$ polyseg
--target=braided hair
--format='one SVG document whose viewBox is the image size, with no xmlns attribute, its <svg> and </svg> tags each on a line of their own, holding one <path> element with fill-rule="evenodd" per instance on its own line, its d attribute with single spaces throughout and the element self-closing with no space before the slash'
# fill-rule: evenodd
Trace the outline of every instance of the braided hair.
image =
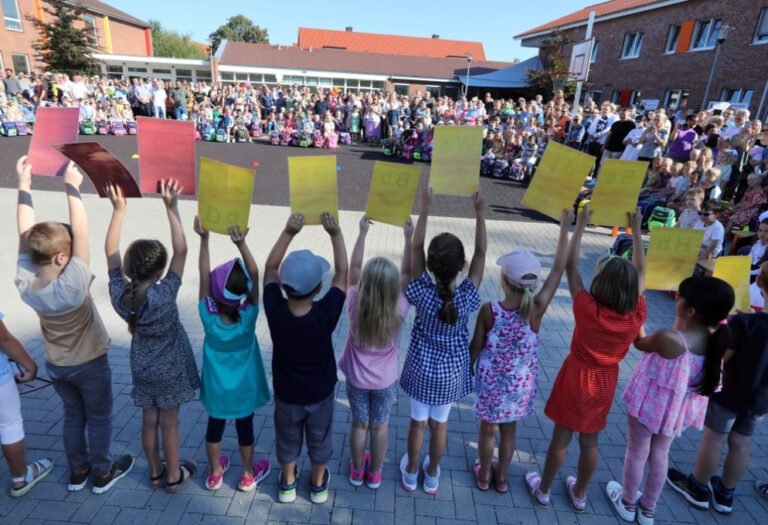
<svg viewBox="0 0 768 525">
<path fill-rule="evenodd" d="M 126 299 L 129 310 L 128 323 L 129 332 L 133 334 L 135 330 L 138 310 L 141 305 L 139 295 L 139 286 L 147 280 L 154 279 L 158 272 L 165 268 L 167 261 L 167 252 L 164 246 L 158 240 L 136 240 L 128 247 L 124 259 L 124 271 L 126 276 L 130 281 L 130 288 Z"/>
<path fill-rule="evenodd" d="M 444 302 L 438 313 L 438 318 L 441 322 L 453 325 L 458 321 L 458 311 L 452 302 L 454 295 L 451 285 L 464 266 L 465 260 L 464 248 L 461 242 L 455 235 L 446 232 L 438 235 L 432 239 L 429 246 L 427 260 L 427 269 L 434 274 L 438 297 Z"/>
</svg>

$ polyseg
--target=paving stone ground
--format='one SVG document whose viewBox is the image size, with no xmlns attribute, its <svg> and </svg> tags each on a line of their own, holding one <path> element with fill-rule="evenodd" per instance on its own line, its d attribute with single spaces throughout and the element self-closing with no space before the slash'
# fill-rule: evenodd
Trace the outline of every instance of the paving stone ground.
<svg viewBox="0 0 768 525">
<path fill-rule="evenodd" d="M 10 477 L 4 462 L 0 468 L 0 523 L 192 524 L 297 523 L 434 524 L 473 523 L 612 523 L 618 521 L 602 490 L 607 481 L 621 477 L 626 431 L 625 411 L 620 396 L 640 355 L 634 348 L 621 365 L 619 387 L 606 429 L 600 436 L 600 462 L 588 492 L 587 512 L 578 515 L 569 508 L 561 479 L 574 472 L 578 446 L 574 442 L 554 488 L 551 509 L 541 509 L 532 504 L 521 479 L 525 471 L 542 468 L 553 425 L 542 410 L 569 345 L 573 325 L 571 303 L 564 280 L 542 324 L 540 353 L 541 371 L 536 414 L 517 424 L 517 451 L 510 473 L 510 492 L 505 495 L 475 490 L 470 468 L 476 456 L 477 426 L 471 411 L 471 395 L 457 402 L 452 410 L 439 494 L 431 498 L 420 491 L 410 495 L 400 487 L 397 463 L 405 450 L 410 408 L 405 395 L 400 391 L 390 422 L 390 436 L 381 489 L 353 488 L 348 482 L 348 428 L 350 420 L 343 375 L 339 374 L 334 421 L 331 497 L 324 506 L 309 503 L 308 460 L 305 455 L 299 464 L 303 472 L 295 504 L 278 504 L 272 403 L 258 410 L 254 419 L 257 455 L 271 456 L 273 472 L 254 493 L 236 492 L 240 463 L 233 424 L 227 427 L 222 449 L 231 455 L 233 467 L 225 476 L 223 488 L 214 494 L 204 489 L 206 413 L 199 402 L 188 403 L 180 412 L 182 457 L 195 458 L 200 468 L 197 475 L 175 495 L 149 490 L 147 464 L 140 445 L 140 412 L 130 400 L 129 333 L 109 304 L 106 267 L 102 245 L 111 210 L 108 202 L 86 194 L 85 199 L 91 226 L 92 269 L 97 277 L 91 290 L 113 341 L 108 355 L 113 370 L 114 402 L 113 454 L 131 453 L 137 457 L 135 469 L 106 494 L 98 496 L 86 491 L 67 493 L 68 470 L 60 436 L 62 415 L 61 402 L 51 387 L 23 396 L 22 403 L 29 459 L 50 455 L 57 463 L 52 474 L 23 499 L 15 500 L 6 495 Z M 768 479 L 768 425 L 762 424 L 756 433 L 749 469 L 736 490 L 736 502 L 732 518 L 693 509 L 666 487 L 657 512 L 657 523 L 766 523 L 768 500 L 760 497 L 753 487 L 755 479 Z M 15 220 L 16 191 L 0 188 L 0 236 L 4 249 L 0 251 L 0 306 L 6 326 L 27 346 L 45 377 L 44 352 L 35 314 L 20 301 L 13 285 L 16 251 Z M 486 272 L 480 292 L 485 301 L 499 296 L 497 257 L 515 246 L 525 246 L 539 256 L 546 270 L 551 266 L 558 226 L 546 223 L 489 221 Z M 203 334 L 197 314 L 197 238 L 192 231 L 195 202 L 183 201 L 180 209 L 190 247 L 184 280 L 178 300 L 180 313 L 200 363 Z M 122 246 L 140 236 L 170 242 L 161 201 L 150 198 L 130 202 Z M 287 207 L 253 206 L 248 242 L 261 266 L 290 212 Z M 402 230 L 386 225 L 374 225 L 368 237 L 367 255 L 385 255 L 399 262 L 402 246 Z M 612 243 L 606 229 L 595 229 L 584 235 L 581 271 L 588 280 L 596 260 Z M 674 316 L 673 301 L 664 293 L 648 292 L 648 330 L 671 325 Z M 690 430 L 673 443 L 670 464 L 686 471 L 692 469 L 701 433 Z M 428 237 L 445 230 L 454 232 L 471 248 L 474 220 L 463 218 L 432 217 L 429 222 Z M 63 194 L 53 192 L 34 193 L 39 219 L 67 220 Z M 291 247 L 309 248 L 331 259 L 328 237 L 320 227 L 306 227 Z M 354 244 L 360 212 L 340 212 L 340 220 L 348 249 Z M 234 246 L 223 236 L 211 235 L 213 263 L 235 256 Z M 269 372 L 272 347 L 264 315 L 257 323 L 257 334 Z M 348 320 L 343 316 L 333 337 L 338 358 L 348 332 Z M 403 333 L 400 357 L 404 360 L 412 315 Z"/>
</svg>

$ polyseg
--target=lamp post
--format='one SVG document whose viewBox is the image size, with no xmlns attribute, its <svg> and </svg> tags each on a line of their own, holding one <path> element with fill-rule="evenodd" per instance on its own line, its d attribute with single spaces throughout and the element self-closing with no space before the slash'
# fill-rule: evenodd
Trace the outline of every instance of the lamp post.
<svg viewBox="0 0 768 525">
<path fill-rule="evenodd" d="M 714 57 L 709 77 L 706 87 L 701 107 L 702 109 L 707 107 L 711 87 L 714 77 L 718 60 L 722 45 L 726 39 L 728 31 L 730 30 L 730 26 L 726 25 L 721 26 L 718 32 L 718 36 L 715 51 Z"/>
<path fill-rule="evenodd" d="M 467 55 L 467 69 L 465 86 L 465 90 L 464 95 L 468 97 L 469 80 L 470 68 L 473 56 L 473 52 L 469 52 Z"/>
</svg>

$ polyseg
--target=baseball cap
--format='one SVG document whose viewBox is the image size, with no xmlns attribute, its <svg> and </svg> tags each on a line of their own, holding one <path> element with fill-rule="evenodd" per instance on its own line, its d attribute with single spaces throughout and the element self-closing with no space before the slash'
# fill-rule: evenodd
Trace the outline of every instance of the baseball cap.
<svg viewBox="0 0 768 525">
<path fill-rule="evenodd" d="M 214 299 L 220 303 L 228 305 L 238 305 L 247 297 L 246 293 L 240 294 L 236 294 L 226 289 L 226 284 L 235 265 L 239 265 L 247 279 L 247 288 L 249 292 L 253 289 L 253 284 L 250 276 L 243 262 L 240 258 L 235 258 L 214 268 L 211 274 L 211 292 Z"/>
<path fill-rule="evenodd" d="M 330 264 L 323 258 L 315 255 L 309 250 L 298 250 L 290 253 L 283 261 L 280 267 L 279 272 L 280 278 L 282 285 L 287 286 L 294 290 L 296 295 L 301 296 L 308 294 L 316 288 L 330 268 Z"/>
<path fill-rule="evenodd" d="M 541 265 L 534 255 L 529 251 L 523 248 L 518 248 L 498 258 L 497 263 L 501 268 L 504 275 L 514 282 L 524 286 L 530 286 L 537 283 L 541 272 Z M 528 275 L 535 275 L 535 278 L 523 278 Z"/>
</svg>

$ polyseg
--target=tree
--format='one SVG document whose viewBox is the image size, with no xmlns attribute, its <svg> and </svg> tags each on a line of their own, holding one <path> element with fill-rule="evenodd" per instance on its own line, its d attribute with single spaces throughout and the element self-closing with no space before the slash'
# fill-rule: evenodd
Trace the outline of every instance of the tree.
<svg viewBox="0 0 768 525">
<path fill-rule="evenodd" d="M 575 83 L 566 81 L 560 86 L 556 86 L 554 79 L 563 73 L 567 74 L 570 67 L 570 61 L 566 58 L 564 48 L 572 42 L 566 35 L 556 29 L 550 38 L 543 43 L 540 52 L 543 68 L 535 70 L 530 70 L 526 73 L 528 85 L 538 93 L 547 96 L 552 94 L 558 89 L 563 89 L 565 98 L 572 98 L 575 93 Z"/>
<path fill-rule="evenodd" d="M 263 29 L 253 23 L 253 21 L 243 15 L 236 15 L 229 18 L 226 24 L 222 25 L 212 33 L 209 36 L 211 40 L 212 50 L 215 53 L 221 41 L 225 39 L 238 42 L 259 43 L 269 43 L 267 29 Z"/>
<path fill-rule="evenodd" d="M 37 52 L 37 56 L 50 70 L 71 74 L 90 74 L 95 68 L 95 61 L 91 55 L 92 47 L 89 41 L 90 31 L 84 27 L 80 29 L 74 26 L 78 22 L 82 22 L 82 15 L 86 12 L 82 6 L 63 0 L 43 0 L 47 5 L 44 10 L 50 15 L 51 22 L 45 23 L 34 17 L 30 17 L 40 34 L 40 40 L 32 45 Z"/>
<path fill-rule="evenodd" d="M 182 34 L 178 32 L 164 29 L 159 21 L 149 20 L 152 35 L 153 51 L 156 56 L 180 58 L 201 59 L 207 58 L 207 54 L 202 46 L 192 41 L 190 34 Z"/>
</svg>

